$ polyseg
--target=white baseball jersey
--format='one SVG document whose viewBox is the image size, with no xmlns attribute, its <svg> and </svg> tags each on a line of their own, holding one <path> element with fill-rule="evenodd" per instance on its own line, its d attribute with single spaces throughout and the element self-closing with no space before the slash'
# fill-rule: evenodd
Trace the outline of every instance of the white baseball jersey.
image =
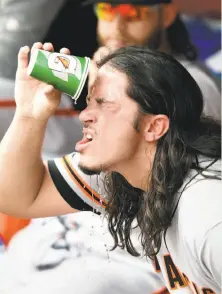
<svg viewBox="0 0 222 294">
<path fill-rule="evenodd" d="M 218 179 L 210 179 L 206 178 L 202 175 L 198 175 L 196 170 L 192 169 L 183 186 L 178 193 L 178 206 L 171 225 L 167 231 L 166 238 L 166 245 L 163 239 L 161 248 L 156 258 L 154 265 L 155 271 L 170 293 L 197 293 L 202 294 L 217 293 L 221 293 L 222 261 L 222 181 Z M 107 202 L 102 186 L 102 176 L 87 176 L 78 168 L 79 154 L 74 153 L 65 157 L 56 159 L 48 163 L 51 176 L 58 190 L 64 199 L 74 208 L 81 210 L 94 210 L 98 212 L 103 212 Z M 221 161 L 217 161 L 213 166 L 208 167 L 205 173 L 220 176 L 221 172 Z M 211 161 L 201 158 L 201 164 L 206 167 L 210 165 Z"/>
</svg>

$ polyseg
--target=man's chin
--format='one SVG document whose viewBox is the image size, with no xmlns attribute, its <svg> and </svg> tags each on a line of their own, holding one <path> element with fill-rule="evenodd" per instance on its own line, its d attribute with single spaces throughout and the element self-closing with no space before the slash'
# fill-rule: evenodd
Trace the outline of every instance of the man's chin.
<svg viewBox="0 0 222 294">
<path fill-rule="evenodd" d="M 82 172 L 87 175 L 99 175 L 102 171 L 102 169 L 100 168 L 87 167 L 86 165 L 80 164 L 79 163 L 79 167 Z"/>
<path fill-rule="evenodd" d="M 102 163 L 100 159 L 97 160 L 94 155 L 93 157 L 90 156 L 86 156 L 82 154 L 80 155 L 79 166 L 80 170 L 87 175 L 97 175 L 101 173 L 101 172 L 105 172 L 110 171 L 110 164 L 106 163 Z"/>
</svg>

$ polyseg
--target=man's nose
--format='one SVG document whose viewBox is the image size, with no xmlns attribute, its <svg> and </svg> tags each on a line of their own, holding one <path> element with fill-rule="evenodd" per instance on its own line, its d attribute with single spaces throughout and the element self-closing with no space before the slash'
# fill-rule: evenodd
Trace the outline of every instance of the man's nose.
<svg viewBox="0 0 222 294">
<path fill-rule="evenodd" d="M 90 106 L 88 106 L 80 113 L 79 117 L 80 121 L 84 124 L 85 123 L 95 123 L 96 121 L 96 116 L 93 110 L 88 107 Z"/>
<path fill-rule="evenodd" d="M 126 29 L 126 22 L 125 17 L 120 14 L 117 12 L 112 22 L 112 28 L 113 32 L 117 32 L 115 33 L 121 32 L 119 33 L 124 34 L 124 30 Z"/>
</svg>

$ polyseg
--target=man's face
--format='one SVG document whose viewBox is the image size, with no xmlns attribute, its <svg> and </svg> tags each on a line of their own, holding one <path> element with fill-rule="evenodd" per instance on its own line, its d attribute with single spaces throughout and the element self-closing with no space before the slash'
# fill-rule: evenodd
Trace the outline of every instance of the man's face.
<svg viewBox="0 0 222 294">
<path fill-rule="evenodd" d="M 112 49 L 117 49 L 121 47 L 128 46 L 148 46 L 154 48 L 160 45 L 158 40 L 160 35 L 161 29 L 160 6 L 145 6 L 127 5 L 129 4 L 113 6 L 111 4 L 103 3 L 98 3 L 95 7 L 95 9 L 98 20 L 97 30 L 98 40 L 101 46 L 109 47 Z"/>
<path fill-rule="evenodd" d="M 126 93 L 128 82 L 126 75 L 115 70 L 110 65 L 106 64 L 100 68 L 95 82 L 90 91 L 87 101 L 87 107 L 80 115 L 80 119 L 83 123 L 84 127 L 83 131 L 84 135 L 83 140 L 77 143 L 76 149 L 80 154 L 80 167 L 89 173 L 89 171 L 97 172 L 104 171 L 119 171 L 121 166 L 125 166 L 135 158 L 138 154 L 142 137 L 140 133 L 136 129 L 136 124 L 138 121 L 138 104 L 130 98 Z"/>
</svg>

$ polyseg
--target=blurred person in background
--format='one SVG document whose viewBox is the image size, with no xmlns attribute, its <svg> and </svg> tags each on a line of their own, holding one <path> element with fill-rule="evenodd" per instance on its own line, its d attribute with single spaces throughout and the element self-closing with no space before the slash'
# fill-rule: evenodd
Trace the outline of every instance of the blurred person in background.
<svg viewBox="0 0 222 294">
<path fill-rule="evenodd" d="M 136 46 L 146 46 L 152 49 L 163 51 L 174 56 L 189 72 L 195 78 L 202 91 L 204 99 L 204 113 L 219 120 L 221 119 L 221 100 L 219 91 L 213 79 L 211 78 L 207 69 L 198 59 L 198 54 L 195 47 L 191 42 L 188 32 L 175 6 L 171 0 L 134 0 L 130 1 L 112 0 L 107 0 L 103 2 L 96 0 L 90 0 L 85 3 L 93 3 L 95 12 L 98 19 L 97 29 L 98 43 L 102 46 L 109 49 L 116 49 L 121 47 L 133 45 Z M 108 50 L 102 49 L 95 54 L 93 58 L 97 59 Z"/>
</svg>

